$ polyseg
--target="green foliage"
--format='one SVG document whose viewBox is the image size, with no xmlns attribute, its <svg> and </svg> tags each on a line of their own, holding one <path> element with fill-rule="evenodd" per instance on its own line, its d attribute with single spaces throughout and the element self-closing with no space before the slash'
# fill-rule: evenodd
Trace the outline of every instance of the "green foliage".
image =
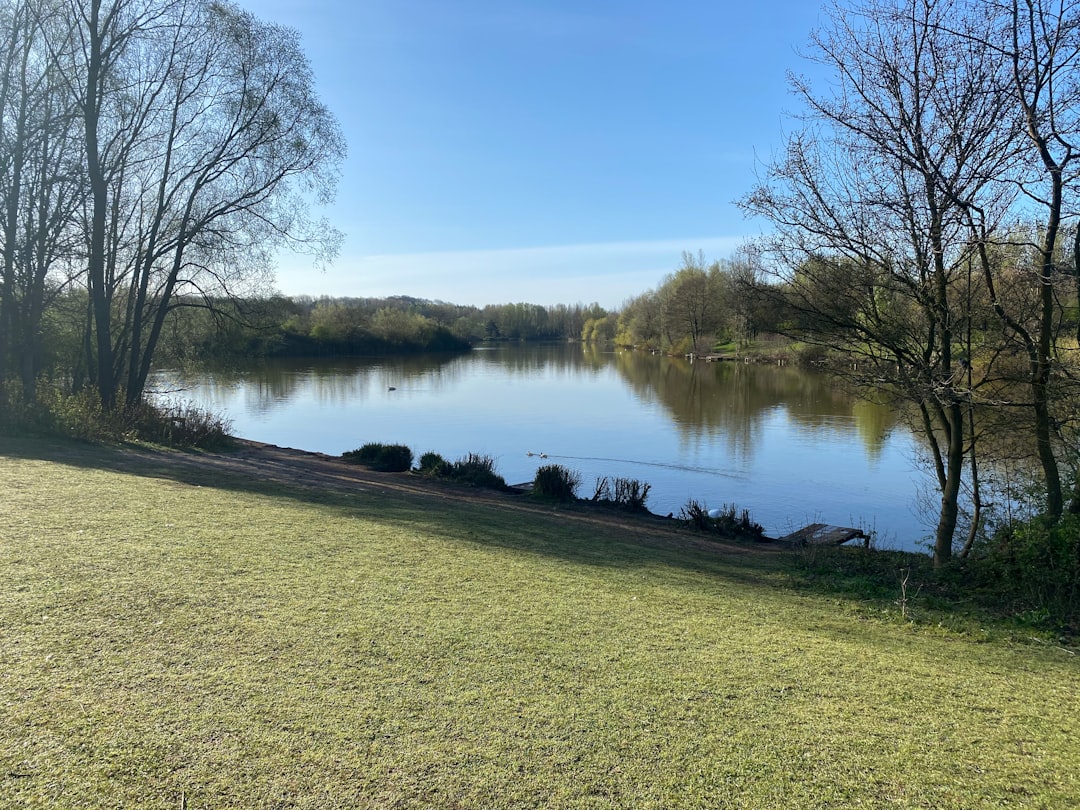
<svg viewBox="0 0 1080 810">
<path fill-rule="evenodd" d="M 597 304 L 547 307 L 524 303 L 485 306 L 480 313 L 480 322 L 484 324 L 483 338 L 509 340 L 575 340 L 580 338 L 586 321 L 604 318 L 609 313 Z"/>
<path fill-rule="evenodd" d="M 293 309 L 279 320 L 280 343 L 275 353 L 295 355 L 395 353 L 421 351 L 459 351 L 480 340 L 563 340 L 580 338 L 585 320 L 601 320 L 609 314 L 598 305 L 551 306 L 547 307 L 525 303 L 492 305 L 480 308 L 401 296 L 386 298 L 340 298 L 298 299 L 290 302 Z"/>
<path fill-rule="evenodd" d="M 430 477 L 449 479 L 472 486 L 500 490 L 508 489 L 504 478 L 496 472 L 496 464 L 493 457 L 472 452 L 463 458 L 450 463 L 437 453 L 427 452 L 421 456 L 418 469 L 421 473 Z"/>
<path fill-rule="evenodd" d="M 705 505 L 691 498 L 682 508 L 679 517 L 689 528 L 706 533 L 714 533 L 728 539 L 760 541 L 764 539 L 764 530 L 762 526 L 751 519 L 748 510 L 744 509 L 740 512 L 734 504 L 729 504 L 718 510 L 708 510 Z"/>
<path fill-rule="evenodd" d="M 775 329 L 775 320 L 770 314 L 772 308 L 761 294 L 757 278 L 758 269 L 748 256 L 707 263 L 704 254 L 684 252 L 681 267 L 665 277 L 658 288 L 627 301 L 619 314 L 614 332 L 616 342 L 620 345 L 663 350 L 675 354 L 706 353 L 717 340 L 735 339 L 740 345 L 752 340 L 761 332 Z"/>
<path fill-rule="evenodd" d="M 1024 617 L 1032 623 L 1080 631 L 1080 516 L 1068 514 L 1056 523 L 1042 516 L 1002 528 L 986 545 L 977 549 L 971 565 L 977 581 L 987 589 L 1008 602 L 1010 614 Z"/>
<path fill-rule="evenodd" d="M 348 462 L 366 466 L 377 471 L 388 472 L 402 472 L 407 471 L 412 467 L 413 455 L 412 451 L 408 446 L 399 444 L 386 444 L 374 442 L 365 444 L 356 450 L 345 452 L 342 457 Z"/>
<path fill-rule="evenodd" d="M 504 478 L 496 472 L 496 464 L 493 457 L 486 455 L 471 453 L 465 457 L 452 463 L 449 478 L 473 486 L 501 490 L 505 490 L 507 486 Z"/>
<path fill-rule="evenodd" d="M 97 391 L 89 388 L 70 393 L 52 385 L 40 384 L 37 388 L 37 399 L 32 403 L 25 402 L 19 394 L 19 385 L 12 383 L 0 389 L 0 413 L 4 414 L 0 425 L 6 432 L 50 435 L 86 441 L 105 442 L 137 440 L 174 447 L 192 447 L 210 450 L 226 449 L 231 443 L 231 422 L 221 415 L 184 402 L 151 403 L 144 401 L 132 406 L 110 410 L 103 408 Z"/>
<path fill-rule="evenodd" d="M 618 317 L 615 341 L 618 345 L 653 350 L 658 350 L 662 342 L 662 334 L 661 327 L 663 323 L 660 298 L 658 292 L 652 291 L 643 294 L 626 302 Z"/>
<path fill-rule="evenodd" d="M 300 309 L 293 300 L 279 296 L 266 298 L 215 299 L 208 302 L 201 299 L 183 298 L 181 306 L 169 313 L 157 357 L 161 365 L 180 365 L 192 362 L 234 360 L 246 361 L 281 354 L 286 346 L 290 327 L 298 322 Z"/>
<path fill-rule="evenodd" d="M 566 502 L 573 501 L 576 497 L 576 492 L 581 483 L 580 474 L 558 464 L 544 465 L 537 469 L 533 484 L 532 494 L 536 497 L 544 499 Z"/>
<path fill-rule="evenodd" d="M 616 477 L 609 480 L 606 476 L 597 479 L 592 501 L 600 504 L 612 506 L 629 511 L 647 511 L 645 504 L 651 487 L 649 483 L 634 479 Z"/>
<path fill-rule="evenodd" d="M 0 432 L 10 435 L 14 435 L 25 431 L 34 411 L 25 400 L 21 384 L 17 380 L 9 379 L 0 384 Z"/>
<path fill-rule="evenodd" d="M 581 336 L 582 341 L 588 343 L 606 343 L 614 341 L 618 320 L 613 316 L 605 316 L 600 318 L 589 318 L 583 326 Z"/>
<path fill-rule="evenodd" d="M 370 328 L 374 335 L 392 344 L 404 346 L 412 344 L 425 345 L 429 343 L 437 327 L 435 322 L 420 314 L 390 307 L 383 307 L 376 311 L 371 320 Z"/>
<path fill-rule="evenodd" d="M 440 454 L 433 452 L 427 452 L 420 456 L 418 464 L 418 468 L 421 473 L 434 477 L 447 477 L 452 469 L 452 465 L 443 458 Z"/>
<path fill-rule="evenodd" d="M 826 364 L 828 357 L 827 349 L 823 345 L 810 343 L 797 343 L 792 348 L 798 365 L 804 367 L 821 367 Z"/>
<path fill-rule="evenodd" d="M 691 337 L 688 335 L 679 339 L 668 348 L 670 353 L 677 356 L 690 354 L 695 349 L 695 345 Z"/>
<path fill-rule="evenodd" d="M 89 441 L 113 441 L 122 438 L 126 432 L 126 422 L 123 411 L 107 411 L 103 409 L 97 391 L 89 388 L 69 393 L 52 386 L 39 386 L 36 407 L 26 412 L 28 417 L 25 427 L 30 431 Z"/>
</svg>

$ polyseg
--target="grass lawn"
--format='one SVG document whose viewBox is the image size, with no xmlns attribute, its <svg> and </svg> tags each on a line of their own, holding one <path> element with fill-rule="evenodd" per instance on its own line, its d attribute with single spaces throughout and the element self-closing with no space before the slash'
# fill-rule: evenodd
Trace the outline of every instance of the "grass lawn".
<svg viewBox="0 0 1080 810">
<path fill-rule="evenodd" d="M 114 450 L 82 447 L 74 464 L 60 445 L 0 438 L 0 807 L 173 808 L 956 808 L 1080 806 L 1080 660 L 1049 644 L 1008 643 L 1005 633 L 977 634 L 907 624 L 841 599 L 791 587 L 783 555 L 668 549 L 637 544 L 624 531 L 548 513 L 526 519 L 512 508 L 365 490 L 346 495 L 184 473 L 133 474 L 113 471 Z"/>
</svg>

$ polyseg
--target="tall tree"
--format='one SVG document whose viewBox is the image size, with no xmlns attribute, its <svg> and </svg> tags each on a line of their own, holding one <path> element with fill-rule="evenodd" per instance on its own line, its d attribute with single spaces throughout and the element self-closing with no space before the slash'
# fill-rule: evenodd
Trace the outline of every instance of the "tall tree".
<svg viewBox="0 0 1080 810">
<path fill-rule="evenodd" d="M 706 337 L 714 334 L 722 323 L 722 292 L 723 280 L 718 263 L 706 264 L 704 255 L 700 250 L 697 256 L 684 250 L 681 266 L 664 281 L 659 292 L 662 304 L 664 327 L 670 345 L 674 345 L 684 338 L 688 339 L 690 351 L 695 352 L 701 351 Z"/>
<path fill-rule="evenodd" d="M 76 111 L 63 92 L 49 52 L 42 46 L 44 37 L 68 29 L 59 2 L 20 0 L 0 3 L 0 27 L 7 32 L 0 58 L 0 235 L 3 251 L 0 266 L 0 378 L 14 371 L 21 379 L 24 398 L 34 398 L 36 377 L 41 370 L 43 317 L 50 300 L 71 278 L 81 253 L 72 223 L 83 192 L 78 170 L 82 157 L 75 131 Z"/>
<path fill-rule="evenodd" d="M 1015 183 L 1023 190 L 1024 210 L 1033 210 L 1038 221 L 1029 243 L 1035 252 L 1031 268 L 1038 305 L 1033 317 L 1025 318 L 1000 295 L 987 262 L 983 262 L 987 286 L 996 311 L 1006 331 L 1021 342 L 1028 358 L 1028 382 L 1037 453 L 1043 474 L 1047 513 L 1055 519 L 1064 511 L 1064 497 L 1055 446 L 1053 407 L 1059 313 L 1057 290 L 1063 277 L 1058 266 L 1070 196 L 1075 207 L 1078 197 L 1076 188 L 1080 133 L 1080 4 L 1065 0 L 1012 0 L 993 4 L 987 49 L 1002 52 L 1010 68 L 1009 90 L 1019 123 L 1020 143 L 1025 153 L 1025 170 L 1003 179 Z M 1080 512 L 1080 480 L 1078 476 L 1071 509 Z"/>
<path fill-rule="evenodd" d="M 311 70 L 294 31 L 262 22 L 232 4 L 215 0 L 66 0 L 77 50 L 59 66 L 80 106 L 85 142 L 88 201 L 86 215 L 87 283 L 91 305 L 95 379 L 103 404 L 136 403 L 141 397 L 167 314 L 176 306 L 204 305 L 244 290 L 267 268 L 272 249 L 285 242 L 330 253 L 336 248 L 337 233 L 306 216 L 310 196 L 326 200 L 332 195 L 344 147 L 337 123 L 315 95 Z"/>
<path fill-rule="evenodd" d="M 966 457 L 964 389 L 958 327 L 970 310 L 962 285 L 972 249 L 958 197 L 981 198 L 1000 159 L 1002 96 L 985 88 L 998 86 L 1003 65 L 972 40 L 948 35 L 946 27 L 963 8 L 950 0 L 908 0 L 898 3 L 869 0 L 852 8 L 835 8 L 813 40 L 814 57 L 834 75 L 834 92 L 818 94 L 805 79 L 792 79 L 808 110 L 806 127 L 791 137 L 784 157 L 770 166 L 766 178 L 742 203 L 748 211 L 770 219 L 776 231 L 760 245 L 787 289 L 786 302 L 796 311 L 792 332 L 847 352 L 856 362 L 860 382 L 888 388 L 915 405 L 942 499 L 934 539 L 934 560 L 940 564 L 951 557 Z"/>
</svg>

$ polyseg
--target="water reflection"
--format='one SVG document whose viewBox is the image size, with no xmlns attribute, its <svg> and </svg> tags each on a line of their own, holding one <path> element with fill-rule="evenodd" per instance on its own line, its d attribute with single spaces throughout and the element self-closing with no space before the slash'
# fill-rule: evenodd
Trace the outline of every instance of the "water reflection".
<svg viewBox="0 0 1080 810">
<path fill-rule="evenodd" d="M 278 361 L 238 370 L 219 369 L 198 374 L 160 373 L 155 381 L 160 388 L 183 387 L 188 398 L 229 415 L 238 436 L 337 455 L 366 441 L 404 442 L 418 454 L 432 449 L 451 459 L 476 451 L 495 456 L 501 473 L 511 482 L 531 480 L 539 461 L 525 451 L 540 452 L 581 472 L 585 490 L 602 475 L 639 478 L 654 485 L 649 504 L 655 512 L 678 512 L 690 497 L 717 506 L 731 501 L 747 507 L 774 534 L 812 520 L 865 525 L 916 541 L 922 532 L 910 510 L 911 497 L 897 498 L 896 492 L 914 492 L 911 438 L 888 408 L 858 401 L 824 377 L 789 367 L 697 362 L 633 352 L 563 344 L 538 346 L 502 345 L 481 348 L 466 355 Z"/>
<path fill-rule="evenodd" d="M 620 352 L 615 357 L 616 367 L 635 395 L 644 403 L 659 403 L 670 416 L 679 432 L 689 440 L 724 438 L 732 452 L 741 457 L 753 453 L 755 442 L 769 416 L 775 409 L 782 408 L 793 422 L 809 430 L 822 431 L 855 429 L 862 438 L 868 453 L 875 457 L 880 456 L 886 435 L 897 424 L 893 412 L 882 406 L 859 400 L 843 390 L 827 377 L 788 366 L 779 367 L 727 362 L 707 363 L 647 355 L 639 352 Z"/>
</svg>

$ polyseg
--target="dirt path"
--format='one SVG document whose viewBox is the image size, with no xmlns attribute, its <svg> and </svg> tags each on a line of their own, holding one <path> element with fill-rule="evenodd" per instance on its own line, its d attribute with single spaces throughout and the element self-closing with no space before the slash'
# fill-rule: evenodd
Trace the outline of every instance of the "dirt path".
<svg viewBox="0 0 1080 810">
<path fill-rule="evenodd" d="M 680 548 L 727 555 L 771 555 L 785 551 L 784 544 L 725 541 L 715 535 L 703 535 L 684 528 L 680 522 L 648 513 L 642 514 L 610 509 L 584 501 L 573 504 L 552 504 L 536 500 L 520 492 L 504 492 L 466 486 L 451 481 L 431 479 L 412 473 L 384 473 L 347 463 L 339 457 L 245 440 L 234 440 L 233 448 L 225 452 L 186 451 L 150 448 L 138 445 L 107 446 L 49 439 L 22 439 L 0 436 L 0 454 L 24 457 L 186 481 L 197 481 L 201 484 L 261 488 L 267 484 L 311 493 L 380 493 L 416 500 L 418 510 L 435 500 L 471 504 L 520 514 L 523 520 L 556 516 L 561 520 L 590 525 L 609 532 L 613 530 L 632 543 L 663 548 Z"/>
<path fill-rule="evenodd" d="M 291 487 L 309 488 L 323 492 L 380 492 L 426 500 L 435 499 L 483 505 L 528 515 L 557 514 L 565 520 L 617 529 L 626 532 L 628 539 L 652 545 L 675 546 L 736 554 L 771 554 L 779 550 L 775 544 L 738 543 L 706 540 L 682 528 L 677 521 L 649 514 L 634 514 L 604 508 L 585 503 L 574 505 L 553 505 L 533 500 L 524 495 L 464 486 L 452 482 L 428 479 L 411 473 L 381 473 L 345 462 L 339 457 L 245 440 L 236 440 L 234 450 L 216 453 L 149 450 L 141 447 L 127 446 L 117 449 L 116 466 L 135 473 L 184 469 Z"/>
</svg>

